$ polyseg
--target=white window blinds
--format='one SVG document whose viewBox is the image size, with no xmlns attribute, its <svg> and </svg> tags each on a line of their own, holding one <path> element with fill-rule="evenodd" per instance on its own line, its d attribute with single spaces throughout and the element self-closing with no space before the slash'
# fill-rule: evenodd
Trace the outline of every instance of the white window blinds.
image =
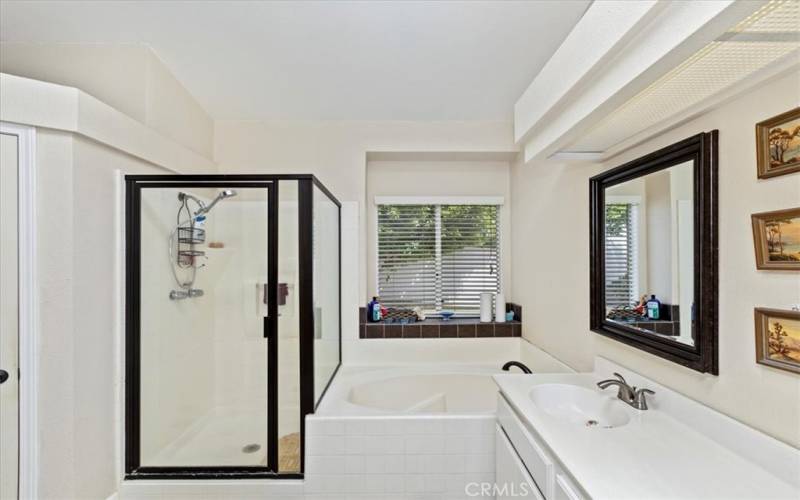
<svg viewBox="0 0 800 500">
<path fill-rule="evenodd" d="M 378 292 L 382 303 L 390 307 L 412 308 L 419 306 L 427 313 L 434 314 L 444 309 L 451 310 L 462 316 L 478 315 L 481 291 L 500 292 L 500 264 L 499 209 L 498 205 L 448 205 L 430 204 L 408 205 L 382 204 L 378 206 Z"/>
<path fill-rule="evenodd" d="M 607 307 L 630 306 L 638 302 L 637 230 L 637 205 L 626 203 L 612 203 L 605 206 L 605 290 Z"/>
</svg>

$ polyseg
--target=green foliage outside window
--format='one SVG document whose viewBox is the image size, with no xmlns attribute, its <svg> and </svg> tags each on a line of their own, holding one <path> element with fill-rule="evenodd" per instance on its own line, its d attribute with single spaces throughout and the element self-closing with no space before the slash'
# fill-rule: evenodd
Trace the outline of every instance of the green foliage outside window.
<svg viewBox="0 0 800 500">
<path fill-rule="evenodd" d="M 381 245 L 391 242 L 400 248 L 393 248 L 392 255 L 399 258 L 396 263 L 389 257 L 381 256 L 381 266 L 385 268 L 402 263 L 407 265 L 410 261 L 423 261 L 435 258 L 436 211 L 435 205 L 378 205 L 378 238 Z M 453 254 L 465 248 L 495 248 L 497 244 L 497 207 L 489 205 L 441 205 L 441 233 L 443 245 L 442 250 L 443 255 Z"/>
</svg>

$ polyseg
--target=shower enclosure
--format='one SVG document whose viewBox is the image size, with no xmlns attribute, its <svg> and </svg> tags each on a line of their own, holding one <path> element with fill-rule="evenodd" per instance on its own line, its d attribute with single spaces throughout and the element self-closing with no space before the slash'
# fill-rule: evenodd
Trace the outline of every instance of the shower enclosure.
<svg viewBox="0 0 800 500">
<path fill-rule="evenodd" d="M 340 281 L 340 202 L 311 175 L 126 175 L 126 226 L 125 469 L 127 478 L 297 478 L 303 474 L 304 416 L 313 412 L 341 362 Z"/>
</svg>

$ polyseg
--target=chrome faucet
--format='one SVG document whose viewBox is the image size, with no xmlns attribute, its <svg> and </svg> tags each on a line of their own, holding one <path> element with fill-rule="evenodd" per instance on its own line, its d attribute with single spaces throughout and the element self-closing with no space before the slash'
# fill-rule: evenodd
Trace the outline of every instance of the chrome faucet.
<svg viewBox="0 0 800 500">
<path fill-rule="evenodd" d="M 633 386 L 630 386 L 620 374 L 615 372 L 613 375 L 618 379 L 609 379 L 600 381 L 597 384 L 600 389 L 605 389 L 611 386 L 618 386 L 617 398 L 621 400 L 638 410 L 647 410 L 646 394 L 656 394 L 652 390 L 643 388 L 639 389 Z"/>
</svg>

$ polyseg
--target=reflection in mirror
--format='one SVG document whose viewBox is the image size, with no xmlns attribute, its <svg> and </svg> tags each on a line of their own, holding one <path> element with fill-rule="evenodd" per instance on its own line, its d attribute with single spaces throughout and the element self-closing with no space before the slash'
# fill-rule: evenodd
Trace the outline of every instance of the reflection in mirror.
<svg viewBox="0 0 800 500">
<path fill-rule="evenodd" d="M 667 338 L 689 345 L 694 345 L 694 240 L 693 161 L 689 161 L 609 187 L 605 189 L 605 303 L 606 319 L 631 327 L 644 334 Z"/>
</svg>

